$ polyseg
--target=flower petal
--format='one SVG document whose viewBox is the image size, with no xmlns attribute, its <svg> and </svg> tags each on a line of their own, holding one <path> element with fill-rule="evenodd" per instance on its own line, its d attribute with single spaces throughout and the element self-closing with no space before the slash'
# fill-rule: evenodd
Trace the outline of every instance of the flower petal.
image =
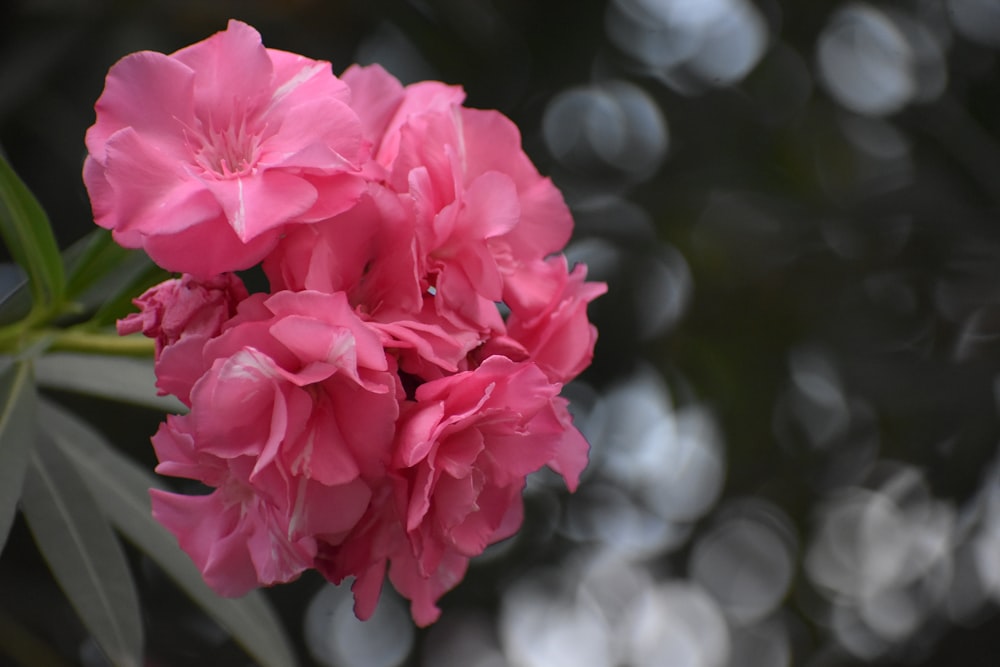
<svg viewBox="0 0 1000 667">
<path fill-rule="evenodd" d="M 206 181 L 206 185 L 220 205 L 230 226 L 240 240 L 246 243 L 263 234 L 276 228 L 308 210 L 317 199 L 317 191 L 309 182 L 299 176 L 271 169 L 261 174 Z"/>
<path fill-rule="evenodd" d="M 262 106 L 270 97 L 272 82 L 273 66 L 258 32 L 247 24 L 236 20 L 230 20 L 226 29 L 209 38 L 175 52 L 168 57 L 187 66 L 196 73 L 194 81 L 194 95 L 195 107 L 202 122 L 215 129 L 224 128 L 231 122 L 235 103 L 251 106 Z"/>
<path fill-rule="evenodd" d="M 206 280 L 221 273 L 247 269 L 258 263 L 276 243 L 282 228 L 274 228 L 244 244 L 236 235 L 224 217 L 219 216 L 202 224 L 196 225 L 175 234 L 152 234 L 145 237 L 142 246 L 153 261 L 168 271 L 188 273 Z M 117 233 L 113 232 L 117 240 Z"/>
<path fill-rule="evenodd" d="M 110 70 L 106 78 L 104 90 L 95 105 L 97 117 L 95 124 L 87 130 L 85 142 L 90 155 L 103 164 L 105 157 L 105 145 L 111 136 L 123 128 L 129 127 L 162 146 L 169 146 L 171 154 L 178 155 L 183 148 L 183 136 L 178 130 L 194 124 L 193 92 L 194 88 L 194 72 L 184 64 L 164 54 L 144 50 L 125 57 L 117 62 Z"/>
<path fill-rule="evenodd" d="M 219 216 L 220 208 L 200 180 L 191 178 L 184 169 L 182 164 L 159 145 L 144 138 L 133 128 L 128 127 L 114 134 L 106 143 L 104 178 L 108 187 L 99 184 L 91 193 L 97 224 L 115 231 L 118 242 L 137 248 L 142 237 L 151 234 L 168 234 L 177 232 Z"/>
<path fill-rule="evenodd" d="M 179 545 L 191 558 L 201 571 L 205 582 L 221 596 L 237 597 L 245 594 L 259 585 L 258 577 L 248 550 L 246 538 L 238 528 L 239 506 L 226 506 L 222 500 L 220 490 L 206 496 L 189 496 L 152 489 L 150 493 L 153 517 L 177 537 Z"/>
</svg>

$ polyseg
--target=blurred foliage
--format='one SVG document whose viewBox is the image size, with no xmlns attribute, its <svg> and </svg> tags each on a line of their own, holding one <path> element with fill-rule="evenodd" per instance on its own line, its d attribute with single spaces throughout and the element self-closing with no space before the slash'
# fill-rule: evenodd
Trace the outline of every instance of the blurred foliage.
<svg viewBox="0 0 1000 667">
<path fill-rule="evenodd" d="M 444 600 L 444 612 L 475 609 L 492 616 L 522 593 L 536 567 L 576 562 L 608 538 L 567 526 L 581 509 L 647 493 L 614 457 L 639 456 L 620 437 L 684 439 L 701 419 L 717 425 L 725 481 L 698 511 L 657 522 L 680 535 L 633 557 L 656 582 L 693 579 L 714 593 L 707 555 L 745 499 L 767 504 L 796 544 L 778 552 L 794 559 L 767 622 L 780 621 L 787 661 L 755 662 L 737 650 L 750 628 L 724 603 L 732 664 L 849 664 L 993 665 L 1000 650 L 1000 503 L 998 395 L 1000 363 L 1000 12 L 991 0 L 906 0 L 875 2 L 584 0 L 310 0 L 249 2 L 18 0 L 0 6 L 0 146 L 54 223 L 59 248 L 68 248 L 93 227 L 80 173 L 86 129 L 107 68 L 135 49 L 174 50 L 220 30 L 231 15 L 256 26 L 269 46 L 330 60 L 336 73 L 355 61 L 380 62 L 404 80 L 436 78 L 465 86 L 470 106 L 498 108 L 519 123 L 527 151 L 564 191 L 578 218 L 572 257 L 584 260 L 611 291 L 590 309 L 601 334 L 594 365 L 571 395 L 596 457 L 577 504 L 547 489 L 545 480 L 530 494 L 524 534 L 472 569 L 467 580 Z M 17 518 L 0 562 L 0 650 L 12 632 L 69 664 L 102 664 L 46 571 L 22 520 Z M 197 612 L 140 550 L 125 546 L 142 604 L 147 653 L 155 664 L 246 664 L 242 651 Z M 848 591 L 825 557 L 835 516 L 874 522 L 861 498 L 893 503 L 897 541 L 863 543 L 849 530 L 839 534 L 845 550 L 928 565 L 901 584 L 891 617 L 902 624 L 890 632 L 864 592 Z M 160 416 L 152 411 L 123 412 L 107 402 L 57 387 L 44 392 L 85 417 L 134 460 L 151 462 L 146 442 Z M 311 657 L 303 613 L 322 582 L 309 578 L 268 592 L 305 662 Z M 428 658 L 448 629 L 418 633 L 411 664 L 436 664 Z M 654 469 L 663 484 L 680 484 L 687 470 Z M 662 420 L 673 414 L 701 415 L 661 434 Z M 678 53 L 697 28 L 704 49 Z M 488 636 L 510 649 L 504 625 Z M 660 417 L 641 420 L 644 399 Z M 926 542 L 943 541 L 931 557 Z"/>
</svg>

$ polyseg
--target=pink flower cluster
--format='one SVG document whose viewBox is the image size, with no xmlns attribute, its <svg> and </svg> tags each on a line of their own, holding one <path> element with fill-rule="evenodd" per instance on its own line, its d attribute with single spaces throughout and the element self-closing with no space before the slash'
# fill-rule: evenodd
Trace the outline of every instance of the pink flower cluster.
<svg viewBox="0 0 1000 667">
<path fill-rule="evenodd" d="M 462 89 L 431 81 L 405 87 L 379 67 L 352 67 L 337 79 L 327 63 L 264 47 L 256 30 L 233 20 L 227 30 L 170 55 L 141 51 L 111 68 L 90 129 L 84 175 L 96 219 L 124 247 L 143 248 L 161 267 L 183 274 L 149 290 L 134 302 L 141 310 L 119 322 L 120 334 L 140 332 L 156 340 L 157 386 L 190 408 L 167 419 L 153 438 L 159 473 L 196 480 L 212 490 L 203 496 L 152 491 L 153 515 L 174 533 L 215 591 L 230 596 L 291 579 L 314 567 L 335 583 L 352 576 L 358 616 L 365 618 L 373 612 L 385 577 L 410 601 L 415 622 L 428 625 L 438 617 L 437 599 L 461 580 L 472 557 L 519 529 L 526 475 L 547 465 L 573 490 L 587 461 L 588 445 L 573 424 L 560 388 L 589 364 L 596 336 L 585 309 L 606 287 L 586 280 L 583 265 L 571 269 L 560 253 L 571 234 L 572 220 L 559 191 L 537 171 L 523 152 L 517 127 L 498 112 L 465 108 Z M 250 294 L 235 272 L 261 265 L 270 291 Z"/>
</svg>

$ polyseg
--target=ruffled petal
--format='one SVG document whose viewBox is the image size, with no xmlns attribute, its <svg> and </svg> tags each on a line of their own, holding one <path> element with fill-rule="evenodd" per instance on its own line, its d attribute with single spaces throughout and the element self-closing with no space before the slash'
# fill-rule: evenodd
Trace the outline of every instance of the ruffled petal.
<svg viewBox="0 0 1000 667">
<path fill-rule="evenodd" d="M 180 547 L 190 556 L 201 572 L 206 583 L 218 594 L 228 597 L 239 597 L 260 585 L 257 574 L 247 546 L 247 537 L 240 530 L 238 521 L 239 511 L 237 506 L 225 507 L 220 490 L 205 496 L 189 496 L 152 489 L 150 493 L 153 517 L 177 537 Z"/>
</svg>

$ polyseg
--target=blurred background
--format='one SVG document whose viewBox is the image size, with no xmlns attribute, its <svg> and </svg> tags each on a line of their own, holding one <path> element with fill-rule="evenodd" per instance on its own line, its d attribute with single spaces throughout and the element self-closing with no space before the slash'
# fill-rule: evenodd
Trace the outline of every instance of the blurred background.
<svg viewBox="0 0 1000 667">
<path fill-rule="evenodd" d="M 353 620 L 349 594 L 312 575 L 268 592 L 305 664 L 344 667 L 655 667 L 753 667 L 867 665 L 996 666 L 1000 653 L 1000 0 L 903 0 L 888 2 L 757 0 L 160 0 L 10 0 L 0 5 L 0 147 L 46 207 L 64 247 L 93 228 L 82 179 L 83 139 L 108 68 L 124 54 L 143 49 L 171 52 L 224 28 L 229 16 L 245 20 L 261 31 L 266 45 L 332 61 L 336 73 L 353 62 L 380 63 L 405 82 L 431 78 L 465 86 L 470 106 L 499 109 L 519 123 L 527 153 L 562 189 L 576 217 L 576 233 L 567 254 L 611 287 L 589 310 L 601 333 L 594 366 L 565 391 L 593 450 L 585 481 L 572 497 L 546 473 L 530 479 L 524 529 L 474 562 L 465 582 L 443 599 L 444 617 L 426 632 L 413 629 L 405 606 L 388 590 L 370 623 Z M 52 664 L 106 665 L 63 599 L 19 521 L 0 560 L 0 639 L 46 645 Z M 137 552 L 130 552 L 145 611 L 149 665 L 250 665 L 252 661 Z M 114 412 L 96 399 L 73 404 L 138 459 L 152 462 L 148 439 L 162 415 Z"/>
</svg>

